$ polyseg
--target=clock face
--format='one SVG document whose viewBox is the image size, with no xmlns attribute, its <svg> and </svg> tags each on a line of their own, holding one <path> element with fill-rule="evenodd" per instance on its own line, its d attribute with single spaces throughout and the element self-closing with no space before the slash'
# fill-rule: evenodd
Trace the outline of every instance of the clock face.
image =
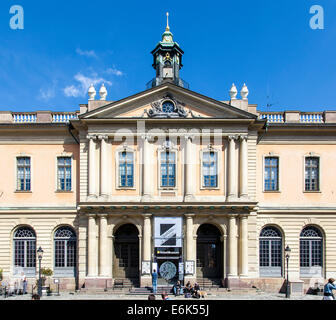
<svg viewBox="0 0 336 320">
<path fill-rule="evenodd" d="M 174 109 L 174 105 L 173 103 L 169 101 L 165 101 L 164 103 L 163 101 L 162 107 L 162 111 L 166 113 L 171 113 L 173 112 L 175 108 Z"/>
<path fill-rule="evenodd" d="M 175 265 L 171 262 L 170 261 L 166 261 L 161 265 L 159 270 L 161 277 L 167 280 L 173 279 L 176 274 L 177 270 L 177 269 Z"/>
</svg>

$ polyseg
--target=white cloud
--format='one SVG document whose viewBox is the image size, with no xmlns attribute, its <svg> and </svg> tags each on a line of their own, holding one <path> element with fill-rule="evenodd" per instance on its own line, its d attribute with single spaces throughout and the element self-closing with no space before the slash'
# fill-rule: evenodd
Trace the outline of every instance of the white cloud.
<svg viewBox="0 0 336 320">
<path fill-rule="evenodd" d="M 80 90 L 73 85 L 69 86 L 65 88 L 64 89 L 64 94 L 68 97 L 79 97 L 81 94 Z"/>
<path fill-rule="evenodd" d="M 77 48 L 76 51 L 76 53 L 82 56 L 93 57 L 97 58 L 97 56 L 94 50 L 82 50 L 79 48 Z"/>
<path fill-rule="evenodd" d="M 56 93 L 56 86 L 57 82 L 58 81 L 54 80 L 51 86 L 47 87 L 40 88 L 38 97 L 37 98 L 41 100 L 47 101 L 55 97 Z"/>
<path fill-rule="evenodd" d="M 45 89 L 41 88 L 39 92 L 39 96 L 38 96 L 41 100 L 45 100 L 46 101 L 54 97 L 55 97 L 55 92 L 54 88 L 49 88 Z"/>
<path fill-rule="evenodd" d="M 101 77 L 100 76 L 99 78 L 97 74 L 94 74 L 90 77 L 86 76 L 81 73 L 77 73 L 74 77 L 74 79 L 78 82 L 77 85 L 72 85 L 68 86 L 63 89 L 64 93 L 67 97 L 85 97 L 90 86 L 92 83 L 95 87 L 98 84 L 103 83 L 110 86 L 113 84 L 109 81 Z M 99 89 L 100 88 L 95 88 L 98 93 Z"/>
<path fill-rule="evenodd" d="M 106 71 L 107 74 L 111 74 L 119 76 L 125 75 L 124 74 L 123 72 L 119 70 L 114 67 L 112 68 L 108 68 Z"/>
</svg>

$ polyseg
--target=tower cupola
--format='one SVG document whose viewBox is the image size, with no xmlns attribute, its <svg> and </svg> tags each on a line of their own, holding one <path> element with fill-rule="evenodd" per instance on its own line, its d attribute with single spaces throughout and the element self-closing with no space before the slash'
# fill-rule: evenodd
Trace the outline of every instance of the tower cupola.
<svg viewBox="0 0 336 320">
<path fill-rule="evenodd" d="M 177 85 L 184 87 L 189 87 L 189 85 L 180 78 L 179 72 L 182 67 L 182 57 L 184 53 L 178 44 L 179 43 L 173 41 L 173 35 L 170 30 L 169 23 L 169 14 L 167 11 L 167 25 L 165 30 L 162 36 L 162 40 L 157 44 L 155 48 L 151 53 L 153 56 L 153 67 L 156 71 L 156 77 L 148 83 L 147 87 L 152 87 L 157 86 L 165 82 L 171 82 Z"/>
</svg>

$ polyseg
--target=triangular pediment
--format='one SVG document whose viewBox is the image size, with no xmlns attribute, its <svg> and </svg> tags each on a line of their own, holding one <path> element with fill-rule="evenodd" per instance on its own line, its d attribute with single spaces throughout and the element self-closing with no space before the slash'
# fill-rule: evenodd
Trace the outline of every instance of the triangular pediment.
<svg viewBox="0 0 336 320">
<path fill-rule="evenodd" d="M 232 106 L 170 83 L 166 83 L 161 85 L 139 93 L 121 100 L 113 102 L 81 115 L 80 119 L 99 119 L 150 118 L 184 118 L 188 119 L 197 118 L 240 119 L 257 119 L 256 115 Z M 167 112 L 167 104 L 164 108 L 162 104 L 168 101 L 171 102 L 171 110 Z"/>
</svg>

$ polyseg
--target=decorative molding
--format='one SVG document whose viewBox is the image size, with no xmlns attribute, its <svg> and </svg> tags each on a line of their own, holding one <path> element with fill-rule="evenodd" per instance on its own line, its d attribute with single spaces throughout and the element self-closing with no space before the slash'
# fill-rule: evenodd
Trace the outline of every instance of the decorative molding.
<svg viewBox="0 0 336 320">
<path fill-rule="evenodd" d="M 151 108 L 147 111 L 146 109 L 145 111 L 150 118 L 186 118 L 188 114 L 186 110 L 184 108 L 185 104 L 175 99 L 173 95 L 169 94 L 167 94 L 161 99 L 152 103 L 151 104 Z M 169 101 L 174 105 L 174 109 L 173 112 L 169 112 L 169 113 L 163 111 L 162 109 L 162 105 L 165 101 Z"/>
</svg>

